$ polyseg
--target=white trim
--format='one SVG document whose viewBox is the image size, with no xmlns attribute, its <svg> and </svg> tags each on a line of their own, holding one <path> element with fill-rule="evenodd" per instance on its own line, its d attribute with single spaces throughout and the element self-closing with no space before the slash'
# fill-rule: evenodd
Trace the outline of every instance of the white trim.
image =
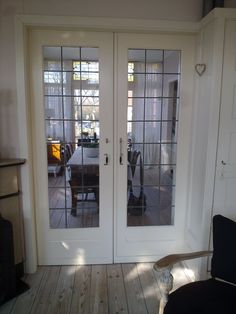
<svg viewBox="0 0 236 314">
<path fill-rule="evenodd" d="M 183 22 L 177 21 L 155 20 L 138 19 L 116 18 L 86 17 L 64 16 L 51 16 L 29 15 L 18 15 L 18 17 L 22 22 L 25 26 L 36 27 L 53 27 L 78 28 L 78 27 L 91 30 L 98 30 L 102 31 L 106 30 L 113 31 L 126 31 L 130 32 L 134 31 L 145 32 L 170 32 L 193 33 L 198 33 L 200 25 L 198 22 Z"/>
<path fill-rule="evenodd" d="M 202 245 L 209 248 L 209 243 L 205 243 L 209 240 L 210 228 L 212 216 L 213 204 L 215 177 L 216 164 L 217 156 L 218 136 L 220 113 L 221 98 L 222 78 L 223 65 L 224 45 L 225 19 L 216 19 L 214 27 L 214 37 L 215 35 L 214 46 L 215 56 L 212 67 L 214 72 L 212 75 L 215 78 L 212 82 L 212 100 L 210 106 L 210 113 L 209 115 L 210 119 L 209 123 L 208 144 L 207 152 L 206 171 L 204 192 L 203 209 L 203 226 L 202 241 Z"/>
<path fill-rule="evenodd" d="M 216 8 L 213 10 L 214 16 L 215 17 L 231 19 L 233 18 L 234 20 L 236 17 L 236 9 L 234 8 Z"/>
<path fill-rule="evenodd" d="M 226 19 L 236 19 L 236 9 L 228 8 L 216 8 L 213 10 L 200 21 L 201 28 L 202 27 L 213 20 L 217 18 Z"/>
<path fill-rule="evenodd" d="M 19 155 L 20 158 L 26 158 L 26 163 L 21 168 L 21 186 L 23 187 L 23 191 L 21 201 L 22 201 L 23 219 L 24 228 L 25 250 L 26 257 L 25 264 L 25 271 L 28 273 L 32 273 L 36 271 L 37 265 L 36 241 L 34 209 L 34 197 L 32 161 L 30 131 L 29 133 L 30 125 L 30 120 L 28 107 L 29 99 L 27 81 L 27 76 L 28 78 L 26 57 L 27 53 L 26 46 L 27 48 L 26 31 L 22 21 L 16 18 L 15 21 L 15 36 L 16 58 L 16 72 L 17 94 L 17 105 L 18 127 Z"/>
</svg>

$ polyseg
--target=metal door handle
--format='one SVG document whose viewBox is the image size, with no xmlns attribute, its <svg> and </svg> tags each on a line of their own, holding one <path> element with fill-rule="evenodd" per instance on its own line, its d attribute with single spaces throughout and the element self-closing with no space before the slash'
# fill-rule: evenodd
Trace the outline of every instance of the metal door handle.
<svg viewBox="0 0 236 314">
<path fill-rule="evenodd" d="M 223 160 L 221 161 L 220 170 L 220 177 L 223 178 L 224 178 L 225 171 L 224 167 L 226 164 L 227 163 Z"/>
<path fill-rule="evenodd" d="M 104 155 L 104 165 L 108 165 L 109 161 L 108 155 L 106 152 Z"/>
<path fill-rule="evenodd" d="M 120 141 L 120 155 L 119 159 L 120 165 L 123 165 L 123 142 L 121 137 L 119 143 Z"/>
</svg>

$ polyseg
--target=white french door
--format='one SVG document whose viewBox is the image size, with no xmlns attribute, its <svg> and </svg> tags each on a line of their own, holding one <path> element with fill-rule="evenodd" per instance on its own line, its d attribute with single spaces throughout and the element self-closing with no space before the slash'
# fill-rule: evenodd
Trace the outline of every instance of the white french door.
<svg viewBox="0 0 236 314">
<path fill-rule="evenodd" d="M 113 104 L 113 37 L 111 33 L 96 33 L 81 31 L 55 31 L 33 30 L 30 35 L 32 110 L 33 151 L 35 187 L 36 222 L 37 230 L 38 264 L 68 264 L 109 263 L 113 262 Z M 86 149 L 93 150 L 95 145 L 99 147 L 99 155 L 86 155 Z"/>
<path fill-rule="evenodd" d="M 188 169 L 190 154 L 190 146 L 192 94 L 192 83 L 194 55 L 194 41 L 191 36 L 169 35 L 118 34 L 116 38 L 117 44 L 117 58 L 116 62 L 117 78 L 117 124 L 115 154 L 115 191 L 119 191 L 115 196 L 115 248 L 114 257 L 116 262 L 131 261 L 155 261 L 158 257 L 174 252 L 183 250 L 186 209 L 188 190 Z M 138 151 L 139 156 L 137 160 L 132 158 Z M 128 68 L 128 83 L 127 80 L 127 66 Z"/>
<path fill-rule="evenodd" d="M 192 73 L 194 41 L 193 36 L 181 35 L 115 34 L 102 32 L 33 30 L 30 37 L 32 108 L 32 126 L 34 143 L 33 147 L 38 253 L 39 264 L 80 264 L 154 260 L 160 256 L 182 248 L 187 199 L 192 95 Z M 95 146 L 99 147 L 99 156 L 89 150 Z"/>
</svg>

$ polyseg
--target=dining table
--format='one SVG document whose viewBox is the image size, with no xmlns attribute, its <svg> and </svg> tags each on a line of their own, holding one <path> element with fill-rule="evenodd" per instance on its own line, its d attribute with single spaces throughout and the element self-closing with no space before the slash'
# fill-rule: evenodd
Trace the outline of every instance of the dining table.
<svg viewBox="0 0 236 314">
<path fill-rule="evenodd" d="M 99 156 L 93 157 L 88 157 L 85 150 L 82 146 L 79 146 L 74 152 L 71 157 L 68 161 L 66 165 L 66 180 L 69 182 L 71 190 L 72 205 L 71 214 L 76 215 L 77 202 L 79 201 L 78 194 L 81 193 L 82 195 L 82 200 L 89 201 L 87 197 L 88 197 L 88 193 L 94 193 L 95 200 L 99 205 Z"/>
<path fill-rule="evenodd" d="M 80 145 L 74 152 L 71 157 L 68 161 L 66 165 L 66 180 L 69 182 L 71 190 L 72 205 L 71 214 L 75 216 L 77 207 L 78 197 L 79 193 L 85 194 L 86 198 L 82 197 L 82 200 L 89 201 L 87 198 L 88 193 L 94 193 L 95 199 L 99 207 L 99 156 L 94 157 L 90 157 L 86 154 L 86 150 Z M 127 160 L 127 185 L 128 191 L 132 184 L 133 176 L 129 160 Z"/>
</svg>

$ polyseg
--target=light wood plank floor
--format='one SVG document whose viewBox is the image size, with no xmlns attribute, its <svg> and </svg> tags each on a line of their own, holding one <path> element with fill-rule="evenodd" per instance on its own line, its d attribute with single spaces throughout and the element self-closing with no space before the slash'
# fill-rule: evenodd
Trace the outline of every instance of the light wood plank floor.
<svg viewBox="0 0 236 314">
<path fill-rule="evenodd" d="M 57 176 L 55 177 L 50 175 L 48 178 L 49 180 L 49 197 L 50 217 L 50 227 L 54 229 L 57 228 L 74 228 L 99 227 L 99 211 L 97 203 L 94 200 L 94 193 L 88 193 L 88 201 L 81 202 L 81 194 L 79 195 L 80 201 L 77 202 L 77 213 L 76 217 L 71 215 L 71 189 L 64 175 Z M 145 182 L 144 191 L 146 198 L 147 205 L 146 210 L 142 215 L 127 215 L 127 222 L 128 226 L 149 226 L 170 225 L 172 222 L 172 212 L 174 209 L 172 205 L 172 180 L 169 175 L 163 175 L 161 180 L 162 184 L 167 184 L 158 187 L 158 171 L 155 169 L 148 169 L 145 171 L 144 182 Z M 135 176 L 133 183 L 134 185 L 133 189 L 135 196 L 139 197 L 140 187 L 134 186 L 139 184 L 140 181 L 139 176 Z M 138 170 L 136 174 L 140 174 Z"/>
<path fill-rule="evenodd" d="M 65 313 L 93 314 L 97 313 L 104 314 L 113 314 L 123 313 L 136 314 L 147 313 L 151 314 L 158 313 L 160 294 L 158 286 L 156 272 L 152 269 L 153 263 L 134 263 L 130 264 L 91 265 L 81 266 L 45 266 L 39 267 L 37 272 L 30 275 L 26 275 L 24 279 L 31 287 L 28 291 L 0 307 L 0 314 L 25 314 L 29 313 L 36 314 L 52 314 L 56 313 L 67 314 Z M 177 265 L 173 271 L 175 282 L 174 289 L 181 285 L 190 281 L 190 279 L 181 266 Z"/>
</svg>

